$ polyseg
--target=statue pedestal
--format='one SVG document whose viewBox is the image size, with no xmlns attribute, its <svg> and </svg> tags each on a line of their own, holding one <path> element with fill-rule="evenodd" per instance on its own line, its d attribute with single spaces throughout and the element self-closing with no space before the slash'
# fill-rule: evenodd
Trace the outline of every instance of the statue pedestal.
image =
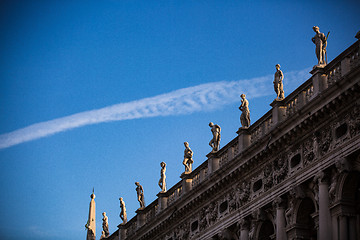
<svg viewBox="0 0 360 240">
<path fill-rule="evenodd" d="M 184 194 L 185 194 L 192 190 L 192 178 L 191 173 L 187 173 L 183 172 L 185 173 L 181 174 L 180 178 L 182 179 L 182 190 Z"/>
<path fill-rule="evenodd" d="M 277 126 L 276 125 L 284 120 L 285 120 L 286 116 L 286 110 L 285 101 L 283 100 L 277 100 L 275 99 L 270 105 L 272 108 L 272 120 L 273 126 Z"/>
<path fill-rule="evenodd" d="M 208 168 L 209 174 L 211 174 L 220 168 L 220 159 L 217 155 L 217 152 L 211 152 L 205 156 L 208 158 Z"/>
<path fill-rule="evenodd" d="M 314 66 L 313 70 L 309 72 L 312 74 L 312 79 L 314 92 L 313 93 L 314 97 L 316 96 L 328 87 L 327 79 L 327 75 L 325 74 L 324 67 L 326 65 L 322 65 L 318 66 Z"/>
<path fill-rule="evenodd" d="M 157 194 L 158 200 L 158 213 L 167 208 L 167 206 L 168 194 L 165 192 L 160 192 Z"/>
<path fill-rule="evenodd" d="M 122 224 L 118 225 L 119 231 L 118 239 L 120 240 L 124 240 L 126 237 L 126 233 L 127 229 L 124 223 L 120 223 Z"/>
<path fill-rule="evenodd" d="M 144 210 L 145 210 L 144 208 L 140 208 L 136 210 L 137 216 L 137 229 L 138 229 L 143 226 L 146 222 L 146 215 Z"/>
<path fill-rule="evenodd" d="M 251 140 L 251 136 L 250 132 L 248 128 L 238 128 L 240 129 L 236 132 L 238 135 L 238 153 L 239 153 L 243 152 L 246 148 L 250 146 Z"/>
</svg>

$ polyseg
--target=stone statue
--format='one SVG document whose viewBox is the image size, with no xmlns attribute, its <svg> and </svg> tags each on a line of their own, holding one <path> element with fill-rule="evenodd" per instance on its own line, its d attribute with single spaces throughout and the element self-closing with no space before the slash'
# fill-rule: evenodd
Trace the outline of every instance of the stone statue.
<svg viewBox="0 0 360 240">
<path fill-rule="evenodd" d="M 277 95 L 276 101 L 277 100 L 283 100 L 284 98 L 283 81 L 283 77 L 284 79 L 283 73 L 280 69 L 280 65 L 278 64 L 276 64 L 275 67 L 276 67 L 276 71 L 274 75 L 274 79 L 273 83 L 274 85 L 274 89 Z"/>
<path fill-rule="evenodd" d="M 221 133 L 221 129 L 219 125 L 215 124 L 214 125 L 211 121 L 209 124 L 209 125 L 211 129 L 212 135 L 213 133 L 213 137 L 212 139 L 209 143 L 209 144 L 212 148 L 212 152 L 217 152 L 219 150 L 220 146 Z"/>
<path fill-rule="evenodd" d="M 102 215 L 103 215 L 102 222 L 103 220 L 102 226 L 104 234 L 105 232 L 105 237 L 108 237 L 109 236 L 109 232 L 108 217 L 106 216 L 106 212 L 103 212 Z"/>
<path fill-rule="evenodd" d="M 294 210 L 294 200 L 292 199 L 289 200 L 289 205 L 285 212 L 285 216 L 287 224 L 287 226 L 289 226 L 293 223 L 291 221 Z"/>
<path fill-rule="evenodd" d="M 241 104 L 239 108 L 242 113 L 240 117 L 240 121 L 241 121 L 242 128 L 248 128 L 250 125 L 250 115 L 249 106 L 248 108 L 249 103 L 247 99 L 245 94 L 242 94 L 240 95 L 241 99 Z"/>
<path fill-rule="evenodd" d="M 318 66 L 323 65 L 325 65 L 327 60 L 326 59 L 326 52 L 327 42 L 327 38 L 324 34 L 319 31 L 319 27 L 315 26 L 314 25 L 313 29 L 316 33 L 316 35 L 312 38 L 312 42 L 316 45 L 316 50 L 315 50 L 318 61 Z"/>
<path fill-rule="evenodd" d="M 107 236 L 106 236 L 104 231 L 102 231 L 102 235 L 100 236 L 100 240 L 103 239 L 107 238 Z"/>
<path fill-rule="evenodd" d="M 161 166 L 160 179 L 158 183 L 159 187 L 161 188 L 161 192 L 166 192 L 166 174 L 165 176 L 166 168 L 166 164 L 165 162 L 161 162 L 160 165 Z"/>
<path fill-rule="evenodd" d="M 193 156 L 193 151 L 190 149 L 189 144 L 188 142 L 184 142 L 185 149 L 184 152 L 184 157 L 183 164 L 185 167 L 185 173 L 190 173 L 192 170 L 192 166 L 193 162 L 194 162 L 192 158 Z"/>
<path fill-rule="evenodd" d="M 143 187 L 138 183 L 140 182 L 135 182 L 135 184 L 137 187 L 136 186 L 137 197 L 140 204 L 140 209 L 146 208 L 145 207 L 144 192 Z"/>
<path fill-rule="evenodd" d="M 119 198 L 120 202 L 120 207 L 121 211 L 120 213 L 120 217 L 123 221 L 123 224 L 126 224 L 127 222 L 127 216 L 125 202 L 124 202 L 122 197 Z"/>
</svg>

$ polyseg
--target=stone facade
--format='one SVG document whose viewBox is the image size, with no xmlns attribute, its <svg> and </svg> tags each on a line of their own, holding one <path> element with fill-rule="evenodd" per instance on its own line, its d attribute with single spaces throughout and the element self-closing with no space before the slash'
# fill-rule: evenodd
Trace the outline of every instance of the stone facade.
<svg viewBox="0 0 360 240">
<path fill-rule="evenodd" d="M 272 109 L 247 129 L 239 129 L 238 136 L 218 151 L 207 155 L 208 159 L 166 192 L 159 194 L 158 198 L 125 224 L 119 225 L 119 229 L 106 239 L 114 240 L 176 240 L 199 239 L 229 240 L 278 239 L 314 239 L 327 240 L 360 239 L 360 61 L 359 57 L 360 45 L 359 40 L 324 67 L 316 67 L 311 71 L 312 77 L 305 82 L 283 100 L 271 103 Z"/>
</svg>

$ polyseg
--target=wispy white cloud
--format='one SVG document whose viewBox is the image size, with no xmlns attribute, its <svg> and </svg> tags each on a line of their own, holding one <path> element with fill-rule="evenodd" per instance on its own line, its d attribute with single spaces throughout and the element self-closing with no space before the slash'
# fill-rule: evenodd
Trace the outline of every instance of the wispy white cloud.
<svg viewBox="0 0 360 240">
<path fill-rule="evenodd" d="M 232 103 L 240 100 L 239 95 L 244 92 L 249 99 L 274 94 L 272 85 L 273 75 L 245 80 L 231 81 L 224 81 L 202 84 L 197 86 L 180 89 L 164 94 L 125 103 L 121 103 L 99 109 L 91 110 L 52 120 L 38 123 L 7 133 L 0 135 L 0 149 L 7 148 L 19 144 L 52 135 L 61 132 L 88 125 L 106 122 L 163 116 L 186 114 L 190 114 L 196 112 L 216 109 L 226 104 Z M 308 73 L 309 69 L 285 73 L 285 79 L 286 89 L 294 89 L 294 87 L 305 80 L 309 77 Z"/>
</svg>

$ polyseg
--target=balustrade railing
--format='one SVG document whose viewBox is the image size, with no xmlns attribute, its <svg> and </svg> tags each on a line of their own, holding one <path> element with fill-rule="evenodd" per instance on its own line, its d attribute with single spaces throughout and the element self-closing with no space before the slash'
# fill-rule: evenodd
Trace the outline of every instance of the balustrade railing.
<svg viewBox="0 0 360 240">
<path fill-rule="evenodd" d="M 341 75 L 341 62 L 338 62 L 334 67 L 330 69 L 331 70 L 327 73 L 328 79 L 328 86 L 330 86 L 339 81 L 341 77 L 342 73 Z"/>
<path fill-rule="evenodd" d="M 356 48 L 349 54 L 350 62 L 350 69 L 353 69 L 359 66 L 360 64 L 360 60 L 359 56 L 360 48 L 358 48 L 360 47 Z"/>
<path fill-rule="evenodd" d="M 168 195 L 169 193 L 168 199 L 167 206 L 169 206 L 173 204 L 176 200 L 180 198 L 182 191 L 182 186 L 181 182 L 178 182 L 175 186 L 168 190 Z"/>
<path fill-rule="evenodd" d="M 146 219 L 146 223 L 152 222 L 151 221 L 155 216 L 157 212 L 158 208 L 158 201 L 156 200 L 146 208 L 145 219 Z"/>
<path fill-rule="evenodd" d="M 137 223 L 136 218 L 132 218 L 127 224 L 127 229 L 126 234 L 127 238 L 128 238 L 133 235 L 136 231 L 137 227 Z"/>
</svg>

